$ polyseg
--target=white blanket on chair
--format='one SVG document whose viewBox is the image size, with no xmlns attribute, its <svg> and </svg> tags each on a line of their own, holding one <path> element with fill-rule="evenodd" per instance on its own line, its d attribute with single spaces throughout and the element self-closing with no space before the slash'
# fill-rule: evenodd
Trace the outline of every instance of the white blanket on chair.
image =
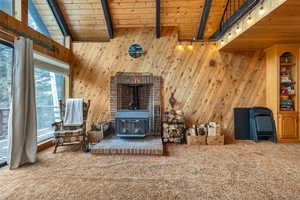
<svg viewBox="0 0 300 200">
<path fill-rule="evenodd" d="M 74 98 L 72 99 L 68 99 L 66 103 L 64 121 L 64 126 L 79 126 L 83 124 L 83 99 L 79 98 Z"/>
</svg>

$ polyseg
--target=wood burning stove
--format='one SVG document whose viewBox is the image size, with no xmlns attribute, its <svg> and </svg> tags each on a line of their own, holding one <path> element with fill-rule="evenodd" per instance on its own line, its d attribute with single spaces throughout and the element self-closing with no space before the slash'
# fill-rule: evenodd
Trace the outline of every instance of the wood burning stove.
<svg viewBox="0 0 300 200">
<path fill-rule="evenodd" d="M 123 110 L 117 112 L 115 117 L 116 123 L 116 132 L 117 136 L 124 137 L 143 137 L 147 135 L 149 131 L 149 112 L 146 110 Z"/>
<path fill-rule="evenodd" d="M 117 135 L 123 137 L 133 137 L 156 136 L 161 136 L 161 126 L 160 101 L 160 86 L 161 82 L 160 77 L 147 73 L 134 73 L 118 72 L 115 76 L 111 77 L 110 96 L 110 105 L 112 125 Z"/>
</svg>

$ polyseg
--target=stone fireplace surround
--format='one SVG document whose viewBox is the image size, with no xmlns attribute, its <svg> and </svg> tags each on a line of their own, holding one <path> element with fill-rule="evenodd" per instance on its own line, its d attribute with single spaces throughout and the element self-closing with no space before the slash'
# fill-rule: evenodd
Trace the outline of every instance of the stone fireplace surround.
<svg viewBox="0 0 300 200">
<path fill-rule="evenodd" d="M 129 90 L 127 85 L 142 85 L 144 86 L 139 88 L 139 94 L 140 105 L 141 109 L 148 110 L 150 115 L 149 120 L 149 135 L 154 136 L 160 136 L 161 134 L 161 98 L 160 90 L 161 84 L 161 78 L 158 76 L 154 76 L 150 73 L 134 73 L 118 72 L 116 75 L 111 77 L 110 86 L 110 103 L 111 119 L 114 129 L 115 127 L 115 116 L 118 111 L 122 110 L 127 109 L 130 99 L 131 99 Z"/>
</svg>

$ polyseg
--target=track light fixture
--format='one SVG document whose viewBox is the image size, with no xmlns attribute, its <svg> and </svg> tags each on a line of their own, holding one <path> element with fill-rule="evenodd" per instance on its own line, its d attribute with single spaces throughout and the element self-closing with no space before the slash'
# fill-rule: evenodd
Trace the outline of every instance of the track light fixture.
<svg viewBox="0 0 300 200">
<path fill-rule="evenodd" d="M 250 12 L 247 19 L 247 23 L 249 24 L 252 23 L 253 20 Z"/>
<path fill-rule="evenodd" d="M 228 39 L 232 38 L 232 36 L 231 31 L 228 35 Z"/>
<path fill-rule="evenodd" d="M 191 50 L 193 50 L 193 47 L 192 42 L 191 40 L 189 46 L 188 44 L 188 49 Z"/>
<path fill-rule="evenodd" d="M 242 32 L 241 31 L 241 29 L 239 24 L 238 24 L 236 29 L 236 33 Z"/>
<path fill-rule="evenodd" d="M 264 1 L 263 0 L 259 9 L 259 14 L 261 15 L 265 13 L 264 5 Z"/>
<path fill-rule="evenodd" d="M 178 46 L 177 46 L 179 50 L 184 50 L 184 47 L 181 43 L 181 41 Z"/>
</svg>

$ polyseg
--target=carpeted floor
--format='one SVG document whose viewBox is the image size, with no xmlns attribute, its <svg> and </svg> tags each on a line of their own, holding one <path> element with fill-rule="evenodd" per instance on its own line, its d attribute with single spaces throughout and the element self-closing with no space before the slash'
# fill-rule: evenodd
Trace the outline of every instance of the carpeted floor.
<svg viewBox="0 0 300 200">
<path fill-rule="evenodd" d="M 33 165 L 28 165 L 10 172 L 7 167 L 0 168 L 0 199 L 25 200 L 42 200 L 65 199 L 69 200 L 119 199 L 123 200 L 130 199 L 181 199 L 188 200 L 199 199 L 261 200 L 268 199 L 289 200 L 300 199 L 300 144 L 274 144 L 265 142 L 257 144 L 239 144 L 220 146 L 203 146 L 167 145 L 168 156 L 162 156 L 94 155 L 68 149 L 59 149 L 58 154 L 52 154 L 52 148 L 38 154 L 39 162 Z"/>
</svg>

